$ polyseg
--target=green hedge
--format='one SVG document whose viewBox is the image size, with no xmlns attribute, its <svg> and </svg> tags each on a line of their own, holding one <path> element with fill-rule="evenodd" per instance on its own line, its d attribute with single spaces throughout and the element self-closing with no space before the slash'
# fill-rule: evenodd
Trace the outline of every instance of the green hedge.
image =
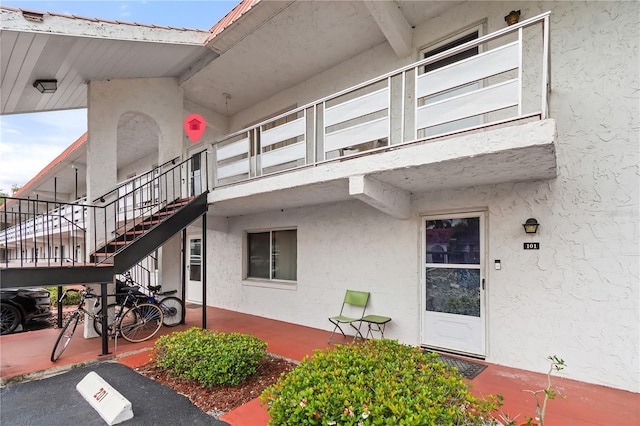
<svg viewBox="0 0 640 426">
<path fill-rule="evenodd" d="M 305 358 L 297 368 L 280 378 L 278 382 L 265 390 L 261 396 L 261 402 L 269 404 L 270 425 L 456 425 L 489 424 L 492 420 L 491 411 L 496 408 L 496 398 L 480 401 L 471 395 L 465 381 L 456 369 L 438 361 L 436 355 L 423 353 L 417 348 L 406 346 L 390 340 L 371 340 L 357 345 L 343 346 L 315 352 L 312 358 Z"/>
<path fill-rule="evenodd" d="M 66 306 L 72 305 L 76 307 L 79 302 L 81 297 L 80 293 L 76 292 L 67 292 L 64 300 L 63 301 L 63 305 Z M 57 307 L 59 298 L 57 288 L 59 287 L 45 287 L 50 293 L 50 301 L 52 307 Z M 63 293 L 66 288 L 67 287 L 63 287 Z"/>
<path fill-rule="evenodd" d="M 256 372 L 259 365 L 266 353 L 266 343 L 252 335 L 236 333 L 216 333 L 198 328 L 192 328 L 183 332 L 175 332 L 169 335 L 162 336 L 155 342 L 155 361 L 157 366 L 169 370 L 177 376 L 195 380 L 207 387 L 218 385 L 237 385 Z"/>
</svg>

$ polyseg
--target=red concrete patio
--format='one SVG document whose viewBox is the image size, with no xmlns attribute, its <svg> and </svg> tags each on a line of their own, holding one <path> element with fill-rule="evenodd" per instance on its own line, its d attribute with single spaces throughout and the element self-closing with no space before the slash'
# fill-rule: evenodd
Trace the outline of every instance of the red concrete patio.
<svg viewBox="0 0 640 426">
<path fill-rule="evenodd" d="M 67 369 L 76 364 L 89 363 L 107 359 L 115 359 L 129 366 L 141 365 L 148 361 L 148 349 L 153 346 L 153 341 L 132 344 L 119 338 L 117 352 L 110 341 L 110 355 L 99 356 L 101 345 L 100 339 L 83 339 L 80 329 L 58 362 L 52 363 L 49 357 L 59 330 L 55 328 L 0 336 L 0 377 L 3 385 L 19 380 L 27 380 Z M 547 426 L 576 425 L 603 425 L 640 426 L 640 394 L 554 377 L 554 384 L 567 398 L 549 401 L 546 422 Z M 207 328 L 218 331 L 250 333 L 266 341 L 269 352 L 294 360 L 301 360 L 304 356 L 313 354 L 313 350 L 330 347 L 327 343 L 329 332 L 226 310 L 209 307 L 207 311 Z M 488 367 L 470 382 L 476 395 L 501 394 L 506 398 L 503 410 L 524 423 L 524 416 L 533 416 L 535 407 L 533 395 L 523 392 L 522 389 L 540 389 L 546 386 L 546 375 L 486 363 Z M 267 424 L 268 416 L 264 407 L 255 400 L 223 416 L 223 420 L 235 426 L 258 426 Z M 160 334 L 164 334 L 202 324 L 202 308 L 192 306 L 186 310 L 187 324 L 172 328 L 163 327 Z"/>
</svg>

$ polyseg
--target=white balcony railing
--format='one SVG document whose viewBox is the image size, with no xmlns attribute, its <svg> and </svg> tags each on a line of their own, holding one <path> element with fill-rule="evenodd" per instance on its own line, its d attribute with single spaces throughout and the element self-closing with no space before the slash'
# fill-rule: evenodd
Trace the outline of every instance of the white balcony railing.
<svg viewBox="0 0 640 426">
<path fill-rule="evenodd" d="M 290 170 L 367 152 L 379 151 L 427 139 L 531 117 L 548 118 L 549 50 L 549 12 L 508 27 L 301 107 L 232 134 L 214 144 L 214 186 L 220 186 L 283 171 Z M 425 67 L 477 47 L 478 54 L 427 72 Z"/>
<path fill-rule="evenodd" d="M 86 229 L 87 211 L 85 204 L 87 198 L 82 198 L 71 204 L 66 204 L 33 200 L 25 200 L 26 202 L 20 204 L 20 209 L 8 206 L 6 214 L 8 223 L 17 223 L 8 227 L 2 232 L 2 241 L 0 241 L 0 247 L 22 240 L 37 240 L 53 233 L 57 234 L 82 232 Z"/>
</svg>

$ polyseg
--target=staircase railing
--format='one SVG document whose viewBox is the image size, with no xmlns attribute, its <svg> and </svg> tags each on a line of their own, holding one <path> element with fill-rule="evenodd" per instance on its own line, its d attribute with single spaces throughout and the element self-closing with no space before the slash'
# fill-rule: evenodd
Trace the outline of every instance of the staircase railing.
<svg viewBox="0 0 640 426">
<path fill-rule="evenodd" d="M 141 175 L 134 176 L 118 183 L 114 188 L 92 201 L 94 204 L 99 202 L 104 203 L 115 198 L 123 191 L 131 191 L 132 188 L 138 188 L 160 174 L 165 170 L 176 164 L 179 161 L 180 157 L 176 157 L 164 163 Z M 139 201 L 144 202 L 154 199 L 151 197 L 150 196 Z"/>
<path fill-rule="evenodd" d="M 152 254 L 146 257 L 136 264 L 128 271 L 132 280 L 135 284 L 140 286 L 144 289 L 147 289 L 151 286 L 156 286 L 158 283 L 157 275 L 158 265 L 158 261 L 157 256 Z M 125 281 L 124 275 L 118 273 L 118 279 Z"/>
<path fill-rule="evenodd" d="M 170 214 L 165 210 L 178 200 L 187 200 L 208 191 L 208 163 L 207 152 L 203 151 L 175 164 L 161 172 L 157 169 L 144 175 L 133 185 L 125 183 L 96 200 L 105 200 L 105 204 L 92 211 L 93 232 L 92 236 L 91 252 L 97 263 L 107 262 L 127 245 L 137 240 L 148 230 L 158 225 Z"/>
<path fill-rule="evenodd" d="M 96 200 L 104 205 L 87 205 L 85 198 L 72 203 L 66 203 L 0 196 L 0 267 L 51 266 L 72 266 L 89 263 L 96 264 L 106 262 L 120 250 L 111 250 L 109 244 L 118 238 L 116 247 L 133 242 L 143 234 L 141 226 L 146 220 L 145 231 L 154 227 L 171 214 L 162 211 L 177 200 L 187 200 L 208 191 L 208 153 L 204 150 L 181 162 L 174 159 L 144 174 L 123 183 Z"/>
</svg>

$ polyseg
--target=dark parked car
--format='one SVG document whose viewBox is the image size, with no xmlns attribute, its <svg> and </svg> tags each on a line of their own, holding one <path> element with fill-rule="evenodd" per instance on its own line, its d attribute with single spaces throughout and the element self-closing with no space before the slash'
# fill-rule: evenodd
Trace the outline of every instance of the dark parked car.
<svg viewBox="0 0 640 426">
<path fill-rule="evenodd" d="M 50 308 L 50 292 L 43 288 L 2 288 L 0 292 L 0 325 L 1 335 L 8 334 L 14 332 L 19 325 L 24 325 L 34 321 L 46 319 L 52 315 Z"/>
</svg>

